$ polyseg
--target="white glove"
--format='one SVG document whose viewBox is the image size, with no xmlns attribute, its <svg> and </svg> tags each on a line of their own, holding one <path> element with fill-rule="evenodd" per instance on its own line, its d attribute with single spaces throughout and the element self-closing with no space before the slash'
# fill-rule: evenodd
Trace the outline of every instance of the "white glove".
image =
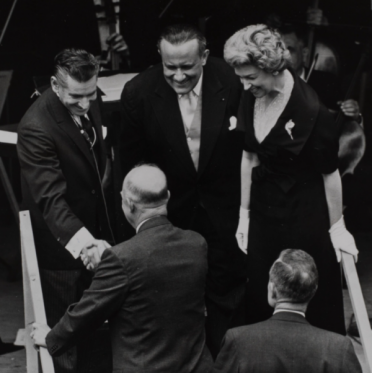
<svg viewBox="0 0 372 373">
<path fill-rule="evenodd" d="M 249 210 L 240 207 L 239 216 L 240 217 L 238 226 L 236 234 L 236 238 L 238 243 L 239 248 L 246 254 L 247 254 L 248 239 L 249 223 Z"/>
<path fill-rule="evenodd" d="M 357 250 L 354 238 L 346 229 L 343 215 L 336 223 L 334 223 L 329 231 L 331 240 L 337 256 L 337 261 L 340 262 L 341 260 L 341 251 L 346 252 L 354 256 L 354 261 L 357 262 L 358 258 L 358 250 Z"/>
</svg>

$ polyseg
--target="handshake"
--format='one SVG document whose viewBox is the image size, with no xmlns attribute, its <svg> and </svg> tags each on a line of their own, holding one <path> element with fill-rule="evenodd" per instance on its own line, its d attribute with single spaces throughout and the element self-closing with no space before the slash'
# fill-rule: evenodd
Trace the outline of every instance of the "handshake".
<svg viewBox="0 0 372 373">
<path fill-rule="evenodd" d="M 94 239 L 88 242 L 83 248 L 80 253 L 80 257 L 87 269 L 92 271 L 96 269 L 101 260 L 101 257 L 104 250 L 112 246 L 106 242 L 107 241 Z"/>
</svg>

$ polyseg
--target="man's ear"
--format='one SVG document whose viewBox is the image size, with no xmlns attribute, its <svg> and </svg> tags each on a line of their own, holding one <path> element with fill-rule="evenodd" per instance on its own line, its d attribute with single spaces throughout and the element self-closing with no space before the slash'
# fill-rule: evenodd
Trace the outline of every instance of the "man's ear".
<svg viewBox="0 0 372 373">
<path fill-rule="evenodd" d="M 206 63 L 210 52 L 207 48 L 203 53 L 201 58 L 202 60 L 202 65 L 204 66 Z"/>
<path fill-rule="evenodd" d="M 56 94 L 59 98 L 59 85 L 57 80 L 55 76 L 51 76 L 51 85 L 52 89 Z"/>
<path fill-rule="evenodd" d="M 131 199 L 130 198 L 126 198 L 127 203 L 132 214 L 134 212 L 136 207 L 135 206 L 135 205 Z"/>
<path fill-rule="evenodd" d="M 275 300 L 277 300 L 277 293 L 276 288 L 273 282 L 270 281 L 268 287 L 269 287 L 269 291 L 272 299 Z"/>
</svg>

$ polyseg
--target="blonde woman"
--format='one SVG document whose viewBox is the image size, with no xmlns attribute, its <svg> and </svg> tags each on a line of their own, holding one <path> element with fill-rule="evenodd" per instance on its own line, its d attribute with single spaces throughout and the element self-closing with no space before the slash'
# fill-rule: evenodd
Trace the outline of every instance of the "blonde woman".
<svg viewBox="0 0 372 373">
<path fill-rule="evenodd" d="M 248 254 L 249 275 L 248 292 L 248 324 L 268 319 L 272 313 L 266 299 L 269 268 L 283 249 L 292 248 L 302 249 L 313 256 L 319 271 L 319 289 L 307 312 L 308 320 L 315 326 L 345 334 L 340 267 L 340 249 L 354 255 L 356 261 L 358 252 L 352 235 L 346 230 L 342 214 L 342 193 L 337 156 L 339 131 L 327 109 L 320 103 L 317 94 L 291 70 L 290 54 L 285 48 L 278 33 L 262 25 L 253 25 L 238 31 L 225 43 L 224 54 L 225 60 L 234 68 L 244 87 L 238 119 L 238 126 L 245 129 L 246 134 L 241 166 L 241 207 L 237 238 L 240 248 Z"/>
</svg>

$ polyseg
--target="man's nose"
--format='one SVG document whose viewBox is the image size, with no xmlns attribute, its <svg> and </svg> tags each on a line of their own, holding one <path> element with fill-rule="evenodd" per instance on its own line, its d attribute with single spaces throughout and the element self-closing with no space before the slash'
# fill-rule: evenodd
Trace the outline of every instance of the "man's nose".
<svg viewBox="0 0 372 373">
<path fill-rule="evenodd" d="M 177 70 L 174 76 L 174 80 L 179 81 L 177 82 L 183 81 L 185 77 L 184 73 L 181 70 Z"/>
<path fill-rule="evenodd" d="M 83 109 L 88 109 L 90 105 L 90 101 L 86 98 L 84 98 L 78 101 L 80 102 L 78 103 L 80 108 Z"/>
</svg>

